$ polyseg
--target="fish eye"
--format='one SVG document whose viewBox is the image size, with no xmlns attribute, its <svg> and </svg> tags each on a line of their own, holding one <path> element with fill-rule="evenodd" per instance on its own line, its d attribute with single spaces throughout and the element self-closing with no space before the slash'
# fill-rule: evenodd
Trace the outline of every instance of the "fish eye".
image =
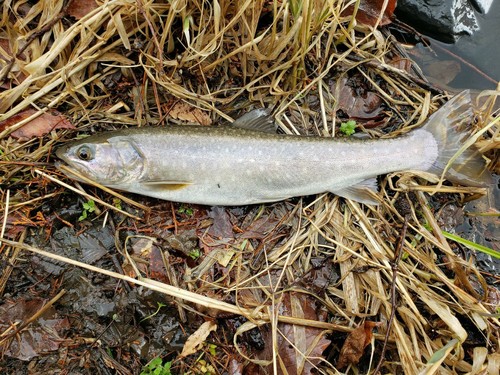
<svg viewBox="0 0 500 375">
<path fill-rule="evenodd" d="M 88 161 L 92 159 L 93 159 L 93 155 L 92 151 L 90 147 L 86 145 L 82 145 L 84 146 L 81 146 L 77 149 L 76 154 L 78 158 L 84 161 Z"/>
</svg>

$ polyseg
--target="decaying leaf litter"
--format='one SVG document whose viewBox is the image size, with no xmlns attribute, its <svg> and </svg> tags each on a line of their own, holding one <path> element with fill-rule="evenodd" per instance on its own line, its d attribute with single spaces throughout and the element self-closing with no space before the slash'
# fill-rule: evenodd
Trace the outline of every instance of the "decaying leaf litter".
<svg viewBox="0 0 500 375">
<path fill-rule="evenodd" d="M 392 310 L 396 306 L 381 372 L 478 373 L 498 368 L 498 290 L 476 267 L 473 256 L 441 233 L 435 214 L 444 206 L 484 193 L 484 189 L 453 186 L 430 177 L 392 174 L 381 180 L 382 206 L 371 207 L 327 195 L 243 208 L 217 208 L 162 202 L 135 196 L 115 196 L 92 187 L 75 185 L 51 167 L 54 148 L 64 141 L 95 132 L 129 126 L 161 126 L 171 123 L 207 124 L 228 121 L 253 108 L 270 107 L 284 132 L 306 135 L 343 136 L 339 124 L 355 118 L 356 132 L 375 137 L 395 136 L 419 125 L 442 104 L 445 97 L 400 63 L 405 57 L 378 18 L 354 20 L 352 12 L 363 12 L 363 3 L 310 1 L 296 2 L 146 2 L 41 1 L 34 4 L 7 0 L 2 6 L 0 45 L 0 128 L 3 225 L 0 328 L 1 368 L 12 373 L 21 366 L 36 371 L 113 369 L 120 373 L 140 373 L 147 362 L 171 368 L 172 373 L 215 373 L 245 371 L 256 373 L 338 373 L 350 366 L 366 373 L 376 369 Z M 479 111 L 469 143 L 476 143 L 491 161 L 490 170 L 498 171 L 498 118 L 493 111 L 494 92 L 486 92 L 487 101 Z M 405 218 L 408 226 L 397 265 L 393 262 Z M 197 353 L 184 357 L 180 355 L 189 336 Z M 360 332 L 375 327 L 374 333 L 347 339 L 349 332 Z M 41 128 L 32 124 L 44 116 L 52 116 Z M 342 357 L 341 352 L 356 352 L 361 345 L 360 356 Z M 29 338 L 41 333 L 46 346 Z M 69 267 L 69 259 L 86 263 Z M 487 206 L 480 214 L 495 215 Z M 15 137 L 24 128 L 28 137 Z M 69 183 L 76 193 L 59 183 Z M 395 304 L 390 289 L 397 292 Z"/>
</svg>

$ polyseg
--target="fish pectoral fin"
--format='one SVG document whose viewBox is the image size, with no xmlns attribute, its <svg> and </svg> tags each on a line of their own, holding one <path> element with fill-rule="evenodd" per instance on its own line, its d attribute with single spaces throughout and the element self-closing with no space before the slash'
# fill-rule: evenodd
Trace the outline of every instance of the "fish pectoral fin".
<svg viewBox="0 0 500 375">
<path fill-rule="evenodd" d="M 147 181 L 142 181 L 141 184 L 152 189 L 157 190 L 176 190 L 181 189 L 193 184 L 192 182 L 186 181 L 174 181 L 154 180 L 151 180 Z"/>
<path fill-rule="evenodd" d="M 374 196 L 377 192 L 377 182 L 376 178 L 370 178 L 348 187 L 338 190 L 330 191 L 339 196 L 355 201 L 366 204 L 377 205 L 380 203 Z"/>
<path fill-rule="evenodd" d="M 258 131 L 267 133 L 276 134 L 277 130 L 277 127 L 273 119 L 270 114 L 270 110 L 266 109 L 257 109 L 249 112 L 234 121 L 231 125 L 232 126 L 249 130 Z"/>
</svg>

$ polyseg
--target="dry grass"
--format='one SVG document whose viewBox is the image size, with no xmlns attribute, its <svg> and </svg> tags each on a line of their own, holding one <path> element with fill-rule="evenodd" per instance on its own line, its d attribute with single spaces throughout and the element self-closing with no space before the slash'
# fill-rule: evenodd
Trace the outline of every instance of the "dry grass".
<svg viewBox="0 0 500 375">
<path fill-rule="evenodd" d="M 331 83 L 355 72 L 362 75 L 366 84 L 381 97 L 393 115 L 391 137 L 419 125 L 441 104 L 441 98 L 418 86 L 408 73 L 390 65 L 391 60 L 399 55 L 390 36 L 341 16 L 348 2 L 311 0 L 297 1 L 219 1 L 173 0 L 168 2 L 113 0 L 103 2 L 79 20 L 66 16 L 57 18 L 65 9 L 62 0 L 41 0 L 32 6 L 23 1 L 5 0 L 0 17 L 0 38 L 10 41 L 10 51 L 0 42 L 0 76 L 6 86 L 0 93 L 0 121 L 8 119 L 26 109 L 35 108 L 38 112 L 0 133 L 2 210 L 5 215 L 27 206 L 32 210 L 55 195 L 46 174 L 34 173 L 35 168 L 48 161 L 55 144 L 65 139 L 68 132 L 59 130 L 25 142 L 15 141 L 9 134 L 43 112 L 59 109 L 83 132 L 125 126 L 148 126 L 170 121 L 169 108 L 179 100 L 208 112 L 212 118 L 231 120 L 231 112 L 254 107 L 277 107 L 277 120 L 287 133 L 335 135 L 338 89 Z M 479 189 L 427 184 L 406 173 L 393 187 L 393 174 L 382 185 L 383 203 L 375 209 L 325 194 L 304 207 L 302 202 L 283 213 L 280 228 L 286 228 L 287 236 L 266 249 L 255 264 L 251 243 L 242 239 L 232 244 L 235 250 L 228 259 L 228 278 L 211 280 L 207 267 L 194 267 L 176 288 L 151 281 L 133 281 L 178 298 L 181 308 L 193 311 L 193 302 L 208 308 L 244 315 L 250 323 L 241 327 L 234 338 L 240 353 L 255 362 L 238 340 L 242 332 L 256 326 L 271 326 L 273 349 L 278 352 L 279 322 L 320 328 L 327 332 L 350 331 L 366 319 L 382 322 L 375 340 L 379 346 L 392 309 L 390 291 L 393 280 L 391 263 L 404 218 L 394 204 L 413 190 L 417 197 L 411 202 L 409 228 L 403 247 L 404 255 L 398 266 L 396 286 L 399 297 L 383 373 L 479 374 L 498 362 L 499 319 L 494 307 L 488 303 L 488 287 L 477 267 L 456 254 L 442 234 L 429 202 L 429 193 L 456 193 L 465 198 Z M 493 117 L 492 96 L 482 109 L 471 144 L 475 142 L 497 162 L 500 139 L 498 117 Z M 280 315 L 279 308 L 285 295 L 293 292 L 308 294 L 329 316 L 328 322 Z M 312 259 L 322 259 L 339 271 L 339 279 L 328 283 L 322 288 L 306 288 L 301 281 L 314 270 Z M 14 264 L 20 249 L 37 250 L 21 244 L 23 236 L 4 242 L 0 251 Z M 485 345 L 474 349 L 474 362 L 464 346 L 472 326 L 483 336 Z M 458 341 L 439 358 L 431 357 L 454 339 Z M 321 372 L 338 373 L 333 364 L 321 363 Z M 230 304 L 218 299 L 233 294 L 237 300 Z M 371 136 L 387 136 L 380 130 L 370 130 Z M 3 287 L 9 278 L 8 269 L 2 278 Z"/>
</svg>

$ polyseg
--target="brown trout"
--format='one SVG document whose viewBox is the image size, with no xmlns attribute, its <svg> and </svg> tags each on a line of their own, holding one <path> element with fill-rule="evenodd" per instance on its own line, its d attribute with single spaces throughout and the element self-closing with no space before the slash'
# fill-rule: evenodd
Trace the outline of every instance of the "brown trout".
<svg viewBox="0 0 500 375">
<path fill-rule="evenodd" d="M 284 135 L 264 131 L 272 122 L 265 110 L 254 110 L 227 126 L 210 127 L 200 126 L 176 126 L 132 128 L 98 134 L 63 146 L 56 151 L 57 156 L 69 166 L 90 179 L 111 188 L 172 201 L 210 205 L 243 205 L 283 200 L 290 197 L 329 192 L 364 203 L 377 204 L 377 200 L 368 190 L 376 193 L 377 187 L 376 176 L 390 172 L 411 170 L 428 172 L 441 175 L 449 161 L 461 146 L 467 134 L 456 129 L 472 119 L 470 94 L 466 91 L 453 98 L 430 117 L 422 127 L 397 138 L 389 139 L 364 140 Z M 456 159 L 446 172 L 446 178 L 465 185 L 484 186 L 491 178 L 483 160 L 477 150 L 469 148 Z"/>
</svg>

